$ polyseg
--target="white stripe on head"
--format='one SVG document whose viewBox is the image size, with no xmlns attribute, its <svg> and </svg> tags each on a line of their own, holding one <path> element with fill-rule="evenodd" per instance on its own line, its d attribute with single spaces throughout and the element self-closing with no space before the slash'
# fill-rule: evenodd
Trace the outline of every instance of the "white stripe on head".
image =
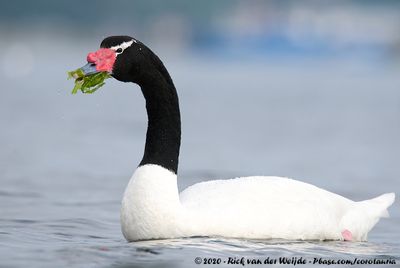
<svg viewBox="0 0 400 268">
<path fill-rule="evenodd" d="M 133 42 L 137 43 L 138 42 L 134 39 L 130 40 L 132 41 L 127 41 L 120 44 L 116 46 L 111 47 L 109 48 L 115 51 L 120 48 L 122 49 L 122 52 L 118 53 L 116 53 L 117 55 L 122 53 L 126 48 L 130 47 L 133 43 Z"/>
</svg>

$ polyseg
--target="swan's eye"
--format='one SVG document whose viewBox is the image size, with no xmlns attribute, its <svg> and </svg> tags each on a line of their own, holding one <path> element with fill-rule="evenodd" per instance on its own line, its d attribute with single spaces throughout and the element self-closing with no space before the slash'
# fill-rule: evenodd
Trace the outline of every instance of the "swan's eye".
<svg viewBox="0 0 400 268">
<path fill-rule="evenodd" d="M 116 53 L 122 53 L 123 52 L 122 48 L 118 48 L 116 51 Z"/>
</svg>

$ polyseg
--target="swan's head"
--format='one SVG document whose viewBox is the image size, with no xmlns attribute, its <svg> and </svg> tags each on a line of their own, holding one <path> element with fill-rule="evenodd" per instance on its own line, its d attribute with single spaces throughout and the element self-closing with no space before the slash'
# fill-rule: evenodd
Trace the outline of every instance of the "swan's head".
<svg viewBox="0 0 400 268">
<path fill-rule="evenodd" d="M 112 75 L 116 79 L 125 82 L 133 82 L 137 83 L 139 82 L 144 71 L 149 68 L 149 54 L 150 50 L 141 42 L 129 36 L 111 36 L 106 38 L 101 42 L 100 49 L 94 52 L 90 52 L 87 56 L 88 64 L 81 68 L 85 75 L 88 75 L 100 72 L 107 72 Z"/>
</svg>

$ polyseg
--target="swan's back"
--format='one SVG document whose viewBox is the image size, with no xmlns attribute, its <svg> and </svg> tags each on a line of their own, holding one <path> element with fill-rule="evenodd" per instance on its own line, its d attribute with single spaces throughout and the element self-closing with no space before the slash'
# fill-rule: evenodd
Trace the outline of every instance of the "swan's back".
<svg viewBox="0 0 400 268">
<path fill-rule="evenodd" d="M 372 213 L 365 213 L 369 205 L 368 201 L 364 201 L 363 205 L 340 196 L 309 184 L 287 178 L 273 177 L 247 177 L 238 179 L 209 181 L 196 184 L 184 190 L 180 195 L 180 200 L 184 208 L 194 220 L 194 227 L 192 231 L 199 235 L 206 233 L 214 235 L 255 238 L 311 239 L 343 239 L 342 234 L 343 230 L 351 230 L 354 240 L 361 240 L 366 239 L 366 235 L 389 205 L 391 197 L 388 197 L 388 202 L 381 202 L 379 209 L 374 208 Z M 342 220 L 346 219 L 347 226 L 343 226 Z M 357 224 L 362 226 L 354 229 Z"/>
</svg>

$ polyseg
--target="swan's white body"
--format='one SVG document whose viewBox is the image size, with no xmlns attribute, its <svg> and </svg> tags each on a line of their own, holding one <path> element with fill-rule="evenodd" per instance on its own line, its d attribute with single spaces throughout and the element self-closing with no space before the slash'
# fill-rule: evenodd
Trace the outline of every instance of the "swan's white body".
<svg viewBox="0 0 400 268">
<path fill-rule="evenodd" d="M 351 232 L 353 241 L 363 241 L 367 239 L 368 233 L 381 217 L 388 216 L 387 209 L 394 201 L 395 196 L 392 192 L 373 199 L 360 202 L 356 202 L 306 183 L 286 178 L 274 177 L 247 177 L 228 180 L 218 180 L 199 183 L 189 187 L 179 194 L 177 184 L 177 176 L 172 172 L 160 166 L 148 164 L 140 167 L 136 170 L 127 187 L 122 202 L 121 215 L 122 231 L 128 241 L 196 236 L 216 236 L 265 239 L 272 238 L 311 240 L 344 240 L 342 232 L 346 230 Z"/>
</svg>

